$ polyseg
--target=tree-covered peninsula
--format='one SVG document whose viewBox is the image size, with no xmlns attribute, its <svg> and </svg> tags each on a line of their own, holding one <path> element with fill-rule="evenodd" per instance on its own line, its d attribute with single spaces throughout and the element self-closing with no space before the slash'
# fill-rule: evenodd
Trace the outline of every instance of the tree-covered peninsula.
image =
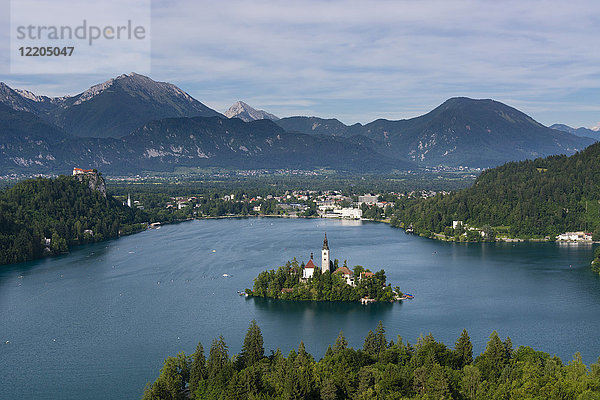
<svg viewBox="0 0 600 400">
<path fill-rule="evenodd" d="M 75 245 L 100 241 L 146 228 L 139 224 L 147 218 L 141 210 L 124 206 L 121 202 L 106 194 L 102 176 L 94 172 L 88 175 L 76 176 L 60 176 L 54 179 L 40 178 L 22 181 L 10 188 L 0 192 L 0 264 L 15 263 L 66 252 Z"/>
<path fill-rule="evenodd" d="M 310 267 L 312 260 L 306 265 L 300 264 L 295 258 L 276 270 L 270 270 L 261 272 L 254 281 L 253 290 L 246 289 L 246 293 L 250 296 L 292 300 L 335 301 L 359 301 L 364 298 L 373 301 L 393 301 L 401 298 L 403 294 L 398 287 L 392 288 L 391 284 L 387 283 L 384 269 L 374 273 L 357 264 L 351 271 L 347 266 L 345 261 L 342 267 L 337 268 L 338 260 L 332 262 L 333 272 L 329 270 L 323 271 L 319 268 L 315 268 L 310 277 L 306 278 L 305 268 Z"/>
<path fill-rule="evenodd" d="M 484 352 L 473 358 L 473 345 L 465 329 L 451 349 L 430 335 L 419 338 L 416 344 L 405 343 L 401 336 L 389 341 L 381 321 L 374 332 L 369 330 L 361 350 L 350 347 L 342 332 L 318 362 L 307 350 L 302 342 L 285 357 L 279 348 L 266 356 L 261 329 L 252 321 L 245 337 L 240 354 L 230 356 L 228 347 L 222 336 L 213 340 L 206 358 L 202 343 L 198 344 L 195 352 L 190 357 L 181 352 L 175 357 L 167 357 L 156 381 L 147 385 L 142 400 L 225 399 L 248 400 L 252 399 L 329 400 L 354 399 L 358 400 L 385 399 L 565 399 L 582 400 L 600 399 L 600 359 L 588 369 L 578 353 L 565 365 L 558 357 L 523 346 L 513 349 L 510 337 L 502 341 L 495 331 L 491 334 Z"/>
<path fill-rule="evenodd" d="M 391 224 L 401 226 L 424 236 L 435 237 L 442 236 L 449 239 L 482 241 L 500 234 L 515 238 L 548 238 L 553 240 L 557 235 L 569 231 L 593 232 L 595 240 L 600 240 L 600 153 L 600 143 L 596 143 L 569 157 L 562 155 L 510 163 L 484 171 L 470 188 L 447 194 L 441 194 L 425 199 L 416 198 L 399 200 L 394 206 Z M 484 235 L 477 231 L 464 231 L 463 226 L 478 228 Z M 463 221 L 459 229 L 453 228 L 453 221 Z"/>
</svg>

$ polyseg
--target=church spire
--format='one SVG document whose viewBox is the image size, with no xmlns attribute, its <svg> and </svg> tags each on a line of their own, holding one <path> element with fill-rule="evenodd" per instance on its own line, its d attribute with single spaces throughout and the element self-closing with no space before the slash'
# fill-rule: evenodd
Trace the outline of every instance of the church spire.
<svg viewBox="0 0 600 400">
<path fill-rule="evenodd" d="M 325 234 L 322 251 L 321 270 L 322 272 L 329 271 L 330 269 L 330 260 L 328 242 L 327 238 L 326 233 Z"/>
</svg>

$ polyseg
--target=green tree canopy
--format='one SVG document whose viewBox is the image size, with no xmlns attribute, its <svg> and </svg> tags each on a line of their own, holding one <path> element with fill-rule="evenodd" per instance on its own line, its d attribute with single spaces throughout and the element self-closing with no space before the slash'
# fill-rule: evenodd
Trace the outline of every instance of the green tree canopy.
<svg viewBox="0 0 600 400">
<path fill-rule="evenodd" d="M 249 327 L 244 340 L 241 353 L 239 358 L 242 369 L 255 364 L 264 357 L 263 339 L 261 331 L 255 320 L 252 320 Z"/>
</svg>

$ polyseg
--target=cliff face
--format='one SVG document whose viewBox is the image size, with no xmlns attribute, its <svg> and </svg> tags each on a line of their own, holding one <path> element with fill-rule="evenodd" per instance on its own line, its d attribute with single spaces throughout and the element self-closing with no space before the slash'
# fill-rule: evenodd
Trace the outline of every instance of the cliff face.
<svg viewBox="0 0 600 400">
<path fill-rule="evenodd" d="M 74 178 L 81 182 L 87 181 L 89 186 L 91 190 L 95 190 L 99 192 L 106 198 L 106 190 L 105 181 L 101 174 L 94 170 L 94 172 L 88 172 L 81 174 L 74 175 Z"/>
</svg>

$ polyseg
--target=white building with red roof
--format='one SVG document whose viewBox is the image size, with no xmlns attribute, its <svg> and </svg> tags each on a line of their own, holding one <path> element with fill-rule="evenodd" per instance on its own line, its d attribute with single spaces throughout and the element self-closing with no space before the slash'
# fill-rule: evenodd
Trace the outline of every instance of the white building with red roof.
<svg viewBox="0 0 600 400">
<path fill-rule="evenodd" d="M 354 286 L 354 272 L 348 268 L 344 266 L 342 266 L 335 270 L 334 274 L 341 275 L 345 280 L 348 285 L 353 286 Z"/>
<path fill-rule="evenodd" d="M 330 270 L 330 256 L 327 237 L 325 233 L 323 245 L 321 253 L 321 272 L 325 272 Z M 309 262 L 304 266 L 302 273 L 302 279 L 305 283 L 309 278 L 312 278 L 316 267 L 318 268 L 315 264 L 313 260 L 313 253 L 311 253 Z"/>
<path fill-rule="evenodd" d="M 311 258 L 308 262 L 304 267 L 303 272 L 302 279 L 305 280 L 312 278 L 315 268 L 316 268 L 313 262 L 312 258 L 312 254 L 311 253 Z"/>
</svg>

